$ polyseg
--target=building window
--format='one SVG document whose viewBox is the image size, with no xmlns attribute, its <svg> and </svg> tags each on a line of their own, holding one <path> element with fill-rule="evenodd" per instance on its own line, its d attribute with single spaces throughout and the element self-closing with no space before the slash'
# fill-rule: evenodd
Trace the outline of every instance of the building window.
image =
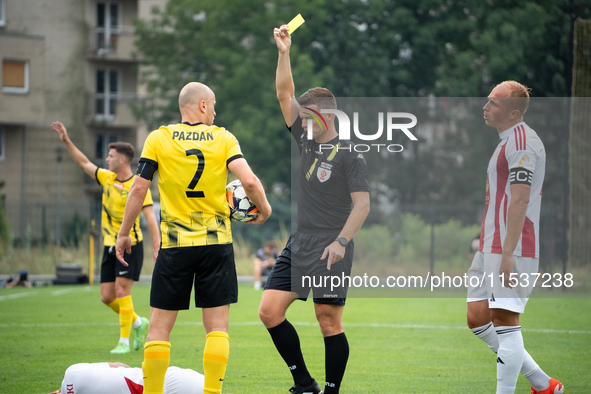
<svg viewBox="0 0 591 394">
<path fill-rule="evenodd" d="M 0 128 L 0 161 L 4 161 L 5 159 L 5 133 L 3 128 Z"/>
<path fill-rule="evenodd" d="M 5 60 L 2 61 L 2 91 L 9 93 L 27 93 L 29 86 L 29 67 L 28 62 L 20 60 Z"/>
<path fill-rule="evenodd" d="M 118 71 L 110 69 L 98 69 L 96 75 L 96 87 L 95 112 L 98 119 L 112 119 L 116 114 L 116 108 L 120 90 L 120 80 Z"/>
<path fill-rule="evenodd" d="M 98 134 L 96 138 L 96 158 L 100 160 L 106 160 L 108 155 L 109 151 L 108 145 L 113 142 L 117 142 L 117 135 L 113 134 Z"/>
<path fill-rule="evenodd" d="M 121 8 L 118 2 L 99 2 L 97 5 L 97 12 L 96 43 L 98 51 L 107 51 L 116 49 L 117 37 L 120 31 L 121 23 Z"/>
<path fill-rule="evenodd" d="M 4 0 L 0 0 L 0 26 L 5 26 L 6 22 L 5 3 L 7 2 Z"/>
</svg>

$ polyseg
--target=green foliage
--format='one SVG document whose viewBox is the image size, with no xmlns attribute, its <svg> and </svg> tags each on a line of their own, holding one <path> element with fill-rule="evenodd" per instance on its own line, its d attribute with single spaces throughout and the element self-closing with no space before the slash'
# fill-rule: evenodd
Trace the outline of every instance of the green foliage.
<svg viewBox="0 0 591 394">
<path fill-rule="evenodd" d="M 152 127 L 179 120 L 177 99 L 180 88 L 189 81 L 198 80 L 212 87 L 217 97 L 217 124 L 226 127 L 237 136 L 246 157 L 267 188 L 277 182 L 290 183 L 289 140 L 275 95 L 276 48 L 271 31 L 301 12 L 307 22 L 294 34 L 291 52 L 292 69 L 297 95 L 314 86 L 326 86 L 338 97 L 486 97 L 495 85 L 504 80 L 515 79 L 532 88 L 534 97 L 563 97 L 570 96 L 573 42 L 572 28 L 575 18 L 591 18 L 591 2 L 567 0 L 458 1 L 444 0 L 402 0 L 292 1 L 287 3 L 271 0 L 198 2 L 189 0 L 171 0 L 153 21 L 137 21 L 137 44 L 142 64 L 148 66 L 142 80 L 148 81 L 148 98 L 136 113 Z M 446 131 L 444 139 L 436 144 L 423 139 L 405 146 L 405 154 L 395 154 L 369 174 L 372 180 L 390 188 L 393 202 L 404 204 L 432 204 L 483 205 L 486 164 L 498 141 L 495 130 L 487 128 L 480 119 L 457 122 L 457 133 Z M 557 243 L 558 259 L 566 258 L 567 157 L 568 103 L 557 106 L 560 111 L 527 112 L 525 119 L 539 134 L 546 146 L 547 160 L 544 201 L 554 233 L 547 245 Z M 473 114 L 481 114 L 484 98 L 465 109 Z M 478 212 L 460 217 L 464 223 L 477 220 Z M 379 223 L 373 210 L 368 223 Z M 456 216 L 451 212 L 441 222 Z"/>
<path fill-rule="evenodd" d="M 343 318 L 351 352 L 341 390 L 342 394 L 361 393 L 471 393 L 494 392 L 496 372 L 495 355 L 465 327 L 465 292 L 457 292 L 453 298 L 348 299 Z M 0 330 L 3 340 L 3 350 L 0 354 L 0 393 L 49 393 L 59 388 L 66 367 L 79 362 L 122 362 L 133 367 L 141 367 L 143 351 L 132 351 L 114 358 L 107 352 L 117 344 L 119 333 L 118 316 L 101 303 L 99 286 L 67 286 L 27 289 L 1 289 Z M 521 318 L 524 338 L 529 353 L 551 376 L 561 379 L 571 393 L 586 393 L 591 383 L 589 352 L 591 348 L 590 335 L 591 315 L 580 311 L 590 310 L 590 299 L 554 298 L 532 298 L 527 304 L 527 312 Z M 230 308 L 229 334 L 231 339 L 230 355 L 223 388 L 224 392 L 245 394 L 286 392 L 293 383 L 289 370 L 275 349 L 267 331 L 259 320 L 257 314 L 261 293 L 253 290 L 251 284 L 240 285 L 240 302 Z M 180 312 L 171 338 L 171 365 L 203 372 L 202 361 L 205 336 L 199 309 Z M 289 309 L 288 318 L 298 330 L 305 359 L 310 372 L 322 385 L 324 377 L 324 343 L 318 327 L 312 303 L 295 301 Z M 133 290 L 134 307 L 139 316 L 149 316 L 149 285 L 135 284 Z M 517 392 L 529 392 L 529 383 L 520 375 L 517 385 Z M 17 293 L 30 293 L 16 298 L 11 297 Z"/>
<path fill-rule="evenodd" d="M 144 105 L 136 110 L 138 115 L 147 121 L 150 127 L 179 121 L 178 93 L 184 84 L 197 80 L 210 86 L 216 94 L 216 124 L 227 128 L 238 138 L 245 156 L 255 171 L 268 186 L 276 182 L 286 182 L 289 178 L 289 134 L 286 130 L 276 97 L 274 79 L 277 57 L 277 51 L 272 38 L 273 28 L 281 22 L 287 23 L 294 14 L 295 8 L 282 6 L 279 2 L 260 0 L 252 1 L 198 2 L 186 0 L 173 0 L 168 2 L 165 10 L 152 21 L 136 21 L 136 31 L 138 38 L 136 44 L 141 56 L 142 64 L 149 66 L 142 77 L 147 82 L 149 96 Z M 292 54 L 294 74 L 304 85 L 318 83 L 326 77 L 326 73 L 313 72 L 313 63 L 309 55 L 296 49 Z M 299 12 L 311 10 L 313 6 L 309 5 Z"/>
<path fill-rule="evenodd" d="M 367 273 L 388 274 L 399 271 L 411 272 L 418 269 L 424 272 L 429 267 L 431 250 L 431 225 L 415 214 L 409 213 L 402 213 L 396 221 L 396 225 L 391 227 L 384 225 L 365 226 L 360 229 L 355 238 L 356 255 L 360 265 L 369 270 Z M 465 270 L 469 267 L 470 244 L 480 229 L 479 225 L 464 226 L 457 220 L 452 219 L 440 224 L 434 224 L 434 263 L 436 271 Z"/>
<path fill-rule="evenodd" d="M 72 246 L 78 248 L 80 243 L 84 237 L 88 232 L 88 224 L 86 220 L 81 219 L 76 211 L 71 220 L 67 223 L 65 231 L 63 238 L 65 245 Z"/>
</svg>

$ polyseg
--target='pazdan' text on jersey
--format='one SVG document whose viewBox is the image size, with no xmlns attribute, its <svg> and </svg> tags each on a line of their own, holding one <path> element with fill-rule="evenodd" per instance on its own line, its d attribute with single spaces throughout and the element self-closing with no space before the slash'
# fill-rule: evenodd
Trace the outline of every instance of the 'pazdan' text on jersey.
<svg viewBox="0 0 591 394">
<path fill-rule="evenodd" d="M 150 134 L 144 146 L 140 161 L 150 163 L 157 167 L 159 188 L 161 201 L 161 218 L 162 248 L 184 247 L 232 243 L 232 237 L 229 217 L 230 213 L 226 198 L 225 190 L 228 172 L 227 166 L 232 160 L 243 157 L 237 140 L 229 131 L 214 125 L 180 123 L 161 127 Z"/>
<path fill-rule="evenodd" d="M 539 258 L 539 226 L 542 188 L 545 172 L 546 155 L 544 145 L 536 133 L 526 123 L 522 122 L 503 132 L 499 135 L 500 141 L 488 165 L 486 189 L 486 205 L 481 232 L 479 251 L 491 253 L 501 254 L 507 231 L 507 222 L 508 208 L 511 201 L 511 194 L 510 185 L 515 184 L 531 185 L 530 196 L 524 224 L 520 238 L 513 254 L 517 256 Z"/>
<path fill-rule="evenodd" d="M 135 175 L 128 179 L 121 181 L 117 179 L 117 174 L 107 169 L 98 168 L 96 172 L 96 178 L 98 183 L 103 187 L 102 208 L 102 227 L 103 241 L 105 246 L 114 246 L 116 243 L 116 238 L 122 223 L 126 203 L 128 194 L 134 179 Z M 143 236 L 140 227 L 140 219 L 138 215 L 130 232 L 132 245 L 135 245 L 143 240 Z M 149 189 L 144 201 L 143 207 L 149 206 L 154 203 Z"/>
</svg>

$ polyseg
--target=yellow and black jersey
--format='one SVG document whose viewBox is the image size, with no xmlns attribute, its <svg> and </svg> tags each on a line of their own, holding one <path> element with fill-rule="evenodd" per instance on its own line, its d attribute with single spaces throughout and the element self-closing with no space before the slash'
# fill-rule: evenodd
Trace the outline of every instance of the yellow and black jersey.
<svg viewBox="0 0 591 394">
<path fill-rule="evenodd" d="M 135 176 L 123 181 L 117 179 L 117 174 L 107 169 L 98 168 L 95 175 L 98 183 L 103 187 L 102 208 L 102 225 L 103 241 L 105 246 L 114 246 L 116 243 L 116 238 L 122 223 L 127 197 Z M 132 245 L 135 245 L 143 240 L 143 236 L 140 227 L 139 214 L 130 232 Z M 152 205 L 154 203 L 149 189 L 144 202 L 144 207 Z"/>
<path fill-rule="evenodd" d="M 230 213 L 225 194 L 229 163 L 233 160 L 243 157 L 237 140 L 229 131 L 214 125 L 180 123 L 161 127 L 149 135 L 142 152 L 138 174 L 151 180 L 154 172 L 146 176 L 142 169 L 147 166 L 158 171 L 158 184 L 160 192 L 161 216 L 162 248 L 184 247 L 232 243 L 232 237 L 229 217 Z"/>
</svg>

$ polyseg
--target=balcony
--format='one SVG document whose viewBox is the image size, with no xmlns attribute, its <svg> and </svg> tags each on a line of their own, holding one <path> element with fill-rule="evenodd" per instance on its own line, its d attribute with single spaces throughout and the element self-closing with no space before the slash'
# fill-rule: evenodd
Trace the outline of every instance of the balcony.
<svg viewBox="0 0 591 394">
<path fill-rule="evenodd" d="M 135 38 L 134 27 L 130 26 L 124 26 L 117 28 L 113 28 L 95 27 L 92 32 L 93 45 L 87 51 L 87 59 L 95 61 L 138 62 L 133 56 L 135 49 L 134 42 Z"/>
</svg>

